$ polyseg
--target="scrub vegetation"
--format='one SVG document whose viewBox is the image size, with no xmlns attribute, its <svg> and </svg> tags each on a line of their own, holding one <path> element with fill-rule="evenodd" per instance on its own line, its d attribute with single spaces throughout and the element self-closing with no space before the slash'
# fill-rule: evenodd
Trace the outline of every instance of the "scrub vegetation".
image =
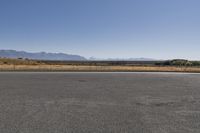
<svg viewBox="0 0 200 133">
<path fill-rule="evenodd" d="M 116 71 L 122 72 L 120 71 L 129 72 L 200 72 L 200 66 L 198 61 L 179 60 L 163 61 L 48 61 L 34 60 L 18 58 L 19 59 L 0 58 L 0 71 L 100 71 L 104 72 L 108 71 L 113 72 L 111 71 L 118 72 Z"/>
<path fill-rule="evenodd" d="M 171 66 L 200 66 L 200 61 L 192 61 L 180 59 L 176 59 L 174 60 L 170 60 L 162 62 L 158 62 L 154 64 L 156 65 Z"/>
</svg>

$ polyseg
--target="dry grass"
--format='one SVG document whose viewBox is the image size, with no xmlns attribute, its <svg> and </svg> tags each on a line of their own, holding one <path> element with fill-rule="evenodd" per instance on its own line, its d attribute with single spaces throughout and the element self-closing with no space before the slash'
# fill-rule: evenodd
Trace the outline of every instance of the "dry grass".
<svg viewBox="0 0 200 133">
<path fill-rule="evenodd" d="M 171 66 L 167 67 L 149 66 L 95 66 L 71 65 L 33 65 L 14 65 L 2 64 L 4 65 L 0 65 L 0 71 L 120 71 L 135 72 L 139 71 L 148 72 L 200 72 L 200 67 L 175 67 Z"/>
<path fill-rule="evenodd" d="M 52 64 L 50 65 L 43 62 L 43 63 L 38 61 L 32 60 L 18 59 L 0 58 L 0 71 L 112 71 L 110 72 L 115 71 L 135 72 L 139 71 L 146 72 L 200 72 L 200 67 L 186 67 L 166 66 L 161 66 L 163 67 L 155 66 L 136 66 L 110 65 L 103 65 L 105 66 L 97 65 L 84 65 L 78 64 L 80 65 L 75 64 L 69 65 L 59 64 L 61 65 Z"/>
<path fill-rule="evenodd" d="M 0 58 L 0 65 L 39 65 L 40 63 L 36 61 L 32 60 L 24 59 L 18 59 L 4 58 Z"/>
</svg>

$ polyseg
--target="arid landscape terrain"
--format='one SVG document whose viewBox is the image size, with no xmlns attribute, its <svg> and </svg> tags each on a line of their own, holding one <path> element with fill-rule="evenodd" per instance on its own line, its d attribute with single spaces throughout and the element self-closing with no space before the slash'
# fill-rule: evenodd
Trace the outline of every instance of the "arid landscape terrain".
<svg viewBox="0 0 200 133">
<path fill-rule="evenodd" d="M 200 133 L 200 21 L 200 0 L 0 0 L 0 133 Z"/>
<path fill-rule="evenodd" d="M 19 59 L 1 58 L 0 61 L 0 71 L 77 71 L 98 72 L 151 72 L 195 72 L 199 73 L 200 71 L 200 67 L 197 61 L 195 63 L 198 65 L 191 65 L 190 61 L 179 62 L 181 61 L 128 61 L 55 61 L 35 60 L 23 59 Z M 171 62 L 175 64 L 170 64 Z M 164 64 L 166 63 L 167 65 Z"/>
</svg>

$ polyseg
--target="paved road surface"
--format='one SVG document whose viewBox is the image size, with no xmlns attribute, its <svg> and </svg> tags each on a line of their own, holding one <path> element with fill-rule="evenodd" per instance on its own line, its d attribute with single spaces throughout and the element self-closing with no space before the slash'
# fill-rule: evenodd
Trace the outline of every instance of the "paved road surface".
<svg viewBox="0 0 200 133">
<path fill-rule="evenodd" d="M 200 133 L 200 75 L 196 74 L 180 74 L 158 73 L 0 73 L 0 133 Z"/>
</svg>

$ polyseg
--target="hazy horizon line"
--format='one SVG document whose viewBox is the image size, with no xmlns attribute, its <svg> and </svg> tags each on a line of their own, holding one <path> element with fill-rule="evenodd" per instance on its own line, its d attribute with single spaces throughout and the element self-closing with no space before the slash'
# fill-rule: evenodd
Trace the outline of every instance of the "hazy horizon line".
<svg viewBox="0 0 200 133">
<path fill-rule="evenodd" d="M 181 58 L 174 58 L 162 59 L 147 57 L 126 57 L 128 58 L 122 57 L 107 57 L 105 58 L 93 56 L 87 57 L 84 56 L 79 54 L 74 54 L 62 52 L 50 52 L 42 50 L 43 51 L 36 51 L 38 52 L 34 51 L 23 50 L 9 49 L 0 49 L 0 51 L 10 51 L 23 52 L 35 54 L 38 53 L 57 54 L 75 55 L 81 56 L 87 59 L 87 60 L 102 61 L 106 60 L 110 61 L 109 60 L 119 61 L 134 60 L 132 61 L 136 60 L 137 61 L 141 60 L 152 61 L 150 60 L 155 61 L 155 60 L 158 61 L 168 60 L 181 59 L 187 60 L 191 60 L 193 59 Z"/>
</svg>

